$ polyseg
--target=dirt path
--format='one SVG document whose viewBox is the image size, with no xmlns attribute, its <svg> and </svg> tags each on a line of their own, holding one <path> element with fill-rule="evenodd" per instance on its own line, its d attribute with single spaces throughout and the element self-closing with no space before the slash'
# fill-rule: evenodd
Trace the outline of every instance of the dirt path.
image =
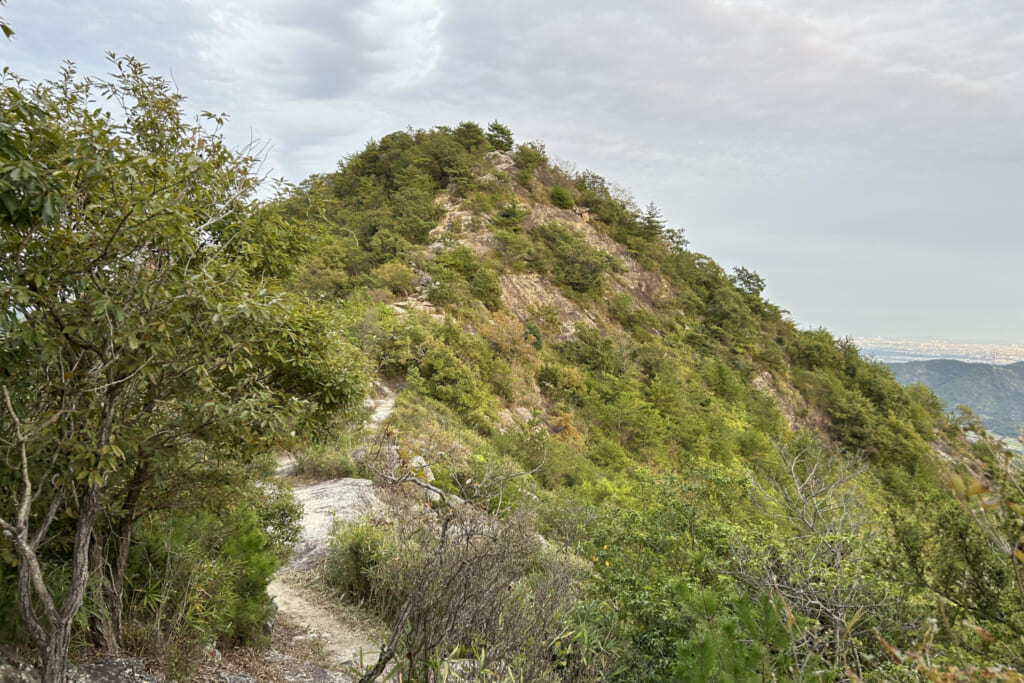
<svg viewBox="0 0 1024 683">
<path fill-rule="evenodd" d="M 318 594 L 302 583 L 302 576 L 296 572 L 278 572 L 267 589 L 278 607 L 278 619 L 297 625 L 307 633 L 296 636 L 292 640 L 311 639 L 319 642 L 315 645 L 322 653 L 320 664 L 328 669 L 344 671 L 352 667 L 365 667 L 373 664 L 379 652 L 379 642 L 383 639 L 378 632 L 379 626 L 353 608 L 348 609 L 332 604 L 323 596 Z"/>
<path fill-rule="evenodd" d="M 375 661 L 384 637 L 383 626 L 371 616 L 357 609 L 336 604 L 307 585 L 308 574 L 327 550 L 329 534 L 335 520 L 353 521 L 365 513 L 380 509 L 381 505 L 374 494 L 371 481 L 357 479 L 338 479 L 296 486 L 292 491 L 303 506 L 302 535 L 288 566 L 277 573 L 268 587 L 268 593 L 273 597 L 278 608 L 277 620 L 291 627 L 293 641 L 308 639 L 312 641 L 321 666 L 337 672 L 350 671 L 354 668 L 371 666 Z M 396 392 L 393 388 L 378 384 L 376 398 L 372 399 L 372 412 L 366 424 L 372 430 L 378 429 L 390 416 L 394 408 Z M 279 463 L 279 473 L 287 477 L 292 469 L 286 459 Z"/>
</svg>

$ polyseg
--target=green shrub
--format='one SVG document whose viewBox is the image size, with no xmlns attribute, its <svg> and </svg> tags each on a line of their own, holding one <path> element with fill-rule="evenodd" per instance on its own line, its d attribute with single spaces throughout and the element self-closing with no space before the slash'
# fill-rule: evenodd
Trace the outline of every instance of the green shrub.
<svg viewBox="0 0 1024 683">
<path fill-rule="evenodd" d="M 461 122 L 452 135 L 468 152 L 476 152 L 485 151 L 490 148 L 490 143 L 482 128 L 474 122 Z"/>
<path fill-rule="evenodd" d="M 331 536 L 327 558 L 321 575 L 325 583 L 340 595 L 359 604 L 373 604 L 380 596 L 375 591 L 375 581 L 383 565 L 393 557 L 395 549 L 391 541 L 382 529 L 366 522 L 337 525 Z"/>
<path fill-rule="evenodd" d="M 274 488 L 259 505 L 250 500 L 237 500 L 233 508 L 216 513 L 202 510 L 181 511 L 147 519 L 136 525 L 134 544 L 129 556 L 126 586 L 127 607 L 125 633 L 129 648 L 158 657 L 172 674 L 187 675 L 199 660 L 198 652 L 212 642 L 223 641 L 247 644 L 259 643 L 264 637 L 264 627 L 273 612 L 266 588 L 274 572 L 285 562 L 291 542 L 297 538 L 299 509 L 288 492 Z"/>
<path fill-rule="evenodd" d="M 467 305 L 475 299 L 492 311 L 499 310 L 502 306 L 500 284 L 496 270 L 490 263 L 483 261 L 464 245 L 460 245 L 438 253 L 428 267 L 434 281 L 428 293 L 429 300 L 436 305 Z"/>
<path fill-rule="evenodd" d="M 469 291 L 472 296 L 479 301 L 490 311 L 497 311 L 503 307 L 500 282 L 497 272 L 492 267 L 479 267 L 473 275 L 469 283 Z"/>
<path fill-rule="evenodd" d="M 548 249 L 548 254 L 543 258 L 537 260 L 536 266 L 548 271 L 556 283 L 574 292 L 584 294 L 592 294 L 599 291 L 604 274 L 612 271 L 617 262 L 610 254 L 590 247 L 582 236 L 557 222 L 553 221 L 533 227 L 530 232 L 531 236 L 539 238 Z"/>
<path fill-rule="evenodd" d="M 295 455 L 298 473 L 319 480 L 353 477 L 367 474 L 350 456 L 347 450 L 338 448 L 336 444 L 316 444 Z"/>
<path fill-rule="evenodd" d="M 529 209 L 521 205 L 513 199 L 502 206 L 495 217 L 494 221 L 496 225 L 504 227 L 515 227 L 520 225 L 522 221 L 529 213 Z"/>
<path fill-rule="evenodd" d="M 535 477 L 545 488 L 552 489 L 575 486 L 595 477 L 596 469 L 592 463 L 588 461 L 577 444 L 552 436 L 538 422 L 534 421 L 517 429 L 510 429 L 495 436 L 493 443 L 500 454 L 512 459 L 525 469 L 539 469 Z"/>
<path fill-rule="evenodd" d="M 566 343 L 563 347 L 563 351 L 567 359 L 580 364 L 596 372 L 602 372 L 611 375 L 619 375 L 623 373 L 626 367 L 623 349 L 619 348 L 614 339 L 601 333 L 596 327 L 577 323 L 575 331 L 575 339 Z"/>
<path fill-rule="evenodd" d="M 496 418 L 497 410 L 496 401 L 474 367 L 460 359 L 453 350 L 439 340 L 431 340 L 422 346 L 422 353 L 415 366 L 409 370 L 407 378 L 410 387 L 450 406 L 473 426 L 479 429 L 488 429 Z"/>
<path fill-rule="evenodd" d="M 550 199 L 555 206 L 562 209 L 571 209 L 575 204 L 575 203 L 571 194 L 567 189 L 559 185 L 552 186 L 550 193 Z"/>
<path fill-rule="evenodd" d="M 391 261 L 376 268 L 372 271 L 371 275 L 375 280 L 389 289 L 392 293 L 405 296 L 411 294 L 415 288 L 417 277 L 415 272 L 407 266 L 399 262 Z"/>
<path fill-rule="evenodd" d="M 547 162 L 546 151 L 542 142 L 530 142 L 517 146 L 514 156 L 514 158 L 518 170 L 516 177 L 518 182 L 523 185 L 529 185 L 533 178 L 535 170 Z"/>
<path fill-rule="evenodd" d="M 537 378 L 537 384 L 543 394 L 550 399 L 576 405 L 580 405 L 587 391 L 586 377 L 577 369 L 571 366 L 544 364 L 539 371 Z"/>
</svg>

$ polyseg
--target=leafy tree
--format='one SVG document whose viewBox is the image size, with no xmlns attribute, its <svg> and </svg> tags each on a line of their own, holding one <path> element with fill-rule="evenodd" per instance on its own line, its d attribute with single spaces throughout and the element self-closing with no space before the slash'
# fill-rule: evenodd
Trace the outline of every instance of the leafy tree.
<svg viewBox="0 0 1024 683">
<path fill-rule="evenodd" d="M 63 681 L 73 625 L 85 596 L 90 568 L 101 571 L 105 644 L 116 648 L 132 527 L 146 508 L 149 488 L 197 465 L 209 467 L 222 460 L 250 458 L 305 416 L 347 405 L 362 392 L 356 351 L 331 334 L 328 314 L 279 292 L 270 278 L 284 273 L 305 242 L 273 209 L 252 201 L 259 184 L 252 150 L 230 151 L 217 131 L 223 118 L 207 114 L 192 123 L 182 115 L 182 97 L 135 59 L 110 57 L 116 73 L 108 80 L 78 79 L 72 66 L 57 81 L 32 84 L 6 73 L 0 91 L 0 362 L 0 490 L 0 530 L 17 557 L 19 611 L 26 630 L 46 661 L 44 681 Z"/>
<path fill-rule="evenodd" d="M 477 124 L 473 122 L 462 122 L 455 130 L 453 134 L 455 139 L 466 148 L 466 151 L 475 152 L 487 149 L 490 144 L 482 128 Z"/>
<path fill-rule="evenodd" d="M 690 241 L 685 236 L 685 231 L 681 228 L 665 230 L 663 234 L 668 243 L 672 253 L 678 255 L 686 252 Z"/>
<path fill-rule="evenodd" d="M 514 155 L 514 159 L 518 170 L 516 178 L 522 185 L 528 185 L 533 179 L 534 171 L 547 162 L 546 150 L 544 144 L 538 141 L 534 141 L 523 144 L 517 145 Z"/>
<path fill-rule="evenodd" d="M 765 282 L 763 278 L 754 271 L 741 266 L 734 268 L 730 281 L 743 293 L 759 297 L 765 286 Z"/>
<path fill-rule="evenodd" d="M 497 121 L 494 121 L 489 124 L 485 135 L 488 141 L 495 150 L 504 151 L 512 151 L 514 144 L 513 134 L 510 129 L 506 126 Z"/>
</svg>

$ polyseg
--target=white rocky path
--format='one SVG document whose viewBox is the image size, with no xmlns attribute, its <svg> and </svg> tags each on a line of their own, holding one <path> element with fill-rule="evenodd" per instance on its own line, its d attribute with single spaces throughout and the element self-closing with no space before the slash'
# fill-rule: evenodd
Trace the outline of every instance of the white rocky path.
<svg viewBox="0 0 1024 683">
<path fill-rule="evenodd" d="M 293 552 L 289 565 L 278 572 L 268 587 L 268 592 L 278 605 L 278 621 L 300 626 L 307 631 L 308 637 L 317 639 L 322 650 L 322 660 L 328 669 L 343 671 L 360 666 L 371 666 L 376 660 L 382 635 L 349 618 L 308 586 L 308 573 L 327 551 L 329 534 L 335 521 L 353 521 L 365 514 L 380 510 L 382 505 L 374 493 L 372 482 L 364 479 L 343 478 L 295 486 L 292 490 L 303 509 L 301 538 Z M 366 425 L 375 431 L 389 418 L 394 408 L 396 390 L 383 384 L 375 384 L 376 397 L 367 401 L 372 410 Z M 279 463 L 278 475 L 289 476 L 294 475 L 294 464 L 285 456 Z M 336 680 L 348 680 L 342 674 Z"/>
</svg>

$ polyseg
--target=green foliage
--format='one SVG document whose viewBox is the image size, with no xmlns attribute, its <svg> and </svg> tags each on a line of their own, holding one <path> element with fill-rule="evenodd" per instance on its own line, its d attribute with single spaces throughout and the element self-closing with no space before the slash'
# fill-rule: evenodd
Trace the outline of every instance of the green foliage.
<svg viewBox="0 0 1024 683">
<path fill-rule="evenodd" d="M 367 476 L 368 472 L 351 457 L 350 453 L 357 448 L 363 435 L 361 425 L 352 425 L 353 419 L 333 421 L 321 434 L 312 435 L 310 442 L 293 454 L 298 474 L 320 480 L 353 477 Z M 358 413 L 357 417 L 361 421 L 364 413 Z"/>
<path fill-rule="evenodd" d="M 513 199 L 513 200 L 505 204 L 497 213 L 494 220 L 495 224 L 504 227 L 516 227 L 520 225 L 522 221 L 529 213 L 529 209 L 522 206 Z"/>
<path fill-rule="evenodd" d="M 517 169 L 517 181 L 523 185 L 529 185 L 532 181 L 535 171 L 547 162 L 546 151 L 543 143 L 535 141 L 518 145 L 513 156 Z"/>
<path fill-rule="evenodd" d="M 602 511 L 591 543 L 582 551 L 595 567 L 592 598 L 604 606 L 597 614 L 587 614 L 589 628 L 599 633 L 598 640 L 615 639 L 612 648 L 619 658 L 612 680 L 668 680 L 678 676 L 688 680 L 751 680 L 767 672 L 780 673 L 786 671 L 790 635 L 783 615 L 764 597 L 751 606 L 719 568 L 729 541 L 742 533 L 735 522 L 727 522 L 716 505 L 735 496 L 727 487 L 742 486 L 742 481 L 722 469 L 705 469 L 700 473 L 711 476 L 689 482 L 673 477 L 641 480 L 632 488 L 628 505 Z"/>
<path fill-rule="evenodd" d="M 580 405 L 588 389 L 584 374 L 572 366 L 561 366 L 545 364 L 540 369 L 537 375 L 537 384 L 543 394 L 552 400 Z"/>
<path fill-rule="evenodd" d="M 575 338 L 564 345 L 563 352 L 567 358 L 593 371 L 613 375 L 623 374 L 626 366 L 623 352 L 612 337 L 603 335 L 596 327 L 577 324 Z"/>
<path fill-rule="evenodd" d="M 483 494 L 478 490 L 468 503 L 462 501 L 404 519 L 404 525 L 383 530 L 365 523 L 348 525 L 337 532 L 324 574 L 329 584 L 350 597 L 364 596 L 392 626 L 392 643 L 399 643 L 401 656 L 393 662 L 400 676 L 414 680 L 431 680 L 455 653 L 475 659 L 483 672 L 499 672 L 523 680 L 555 680 L 548 644 L 559 634 L 564 612 L 574 596 L 573 580 L 577 568 L 541 548 L 523 515 L 482 516 L 492 500 L 506 498 L 504 490 Z M 480 472 L 482 481 L 493 480 L 490 474 Z"/>
<path fill-rule="evenodd" d="M 615 259 L 607 253 L 590 247 L 582 236 L 557 222 L 552 221 L 538 225 L 531 229 L 530 236 L 534 239 L 539 239 L 546 249 L 546 253 L 538 252 L 534 267 L 550 274 L 556 283 L 572 292 L 583 294 L 595 294 L 600 288 L 603 275 L 612 271 L 617 265 Z"/>
<path fill-rule="evenodd" d="M 575 203 L 571 193 L 565 188 L 560 185 L 556 185 L 551 188 L 550 195 L 550 199 L 555 206 L 562 209 L 571 209 Z"/>
<path fill-rule="evenodd" d="M 514 143 L 513 135 L 510 129 L 497 121 L 492 121 L 487 128 L 486 137 L 491 146 L 496 150 L 503 151 L 512 151 Z"/>
<path fill-rule="evenodd" d="M 666 223 L 659 208 L 653 202 L 648 204 L 643 213 L 639 218 L 639 226 L 642 231 L 647 237 L 652 238 L 660 237 L 666 230 Z"/>
<path fill-rule="evenodd" d="M 328 555 L 322 575 L 324 582 L 341 596 L 358 603 L 371 603 L 380 597 L 375 595 L 375 581 L 385 564 L 394 557 L 397 550 L 383 530 L 368 523 L 338 525 L 331 537 Z"/>
<path fill-rule="evenodd" d="M 406 265 L 392 261 L 377 267 L 371 272 L 371 276 L 378 281 L 396 295 L 408 296 L 412 293 L 417 282 L 416 273 Z"/>
<path fill-rule="evenodd" d="M 34 524 L 57 499 L 40 568 L 57 596 L 75 583 L 66 561 L 81 514 L 66 503 L 89 489 L 97 491 L 96 543 L 105 566 L 116 566 L 120 538 L 129 537 L 129 572 L 120 600 L 103 572 L 90 584 L 78 634 L 117 614 L 136 648 L 164 652 L 184 672 L 197 644 L 217 639 L 257 643 L 266 607 L 264 587 L 294 534 L 294 502 L 256 482 L 270 473 L 269 451 L 288 448 L 310 476 L 390 475 L 349 455 L 362 438 L 360 414 L 336 416 L 360 397 L 365 369 L 405 383 L 387 434 L 415 434 L 395 447 L 430 460 L 441 499 L 409 509 L 393 528 L 365 523 L 338 528 L 323 578 L 335 591 L 388 617 L 409 654 L 399 675 L 440 676 L 446 656 L 473 656 L 489 677 L 500 665 L 523 680 L 831 680 L 847 669 L 868 680 L 906 671 L 885 665 L 876 631 L 902 651 L 913 647 L 926 620 L 937 620 L 931 639 L 943 661 L 1017 663 L 1022 623 L 1016 488 L 988 483 L 1011 470 L 1008 463 L 960 434 L 981 430 L 974 420 L 954 425 L 932 393 L 899 387 L 890 372 L 824 330 L 799 331 L 762 294 L 764 281 L 744 268 L 729 275 L 710 258 L 688 251 L 682 232 L 668 230 L 656 205 L 640 210 L 626 192 L 589 171 L 570 178 L 550 167 L 539 143 L 515 147 L 518 188 L 490 164 L 488 150 L 513 150 L 512 132 L 498 123 L 393 132 L 271 202 L 256 202 L 244 159 L 224 152 L 216 133 L 174 121 L 177 100 L 163 101 L 136 75 L 143 105 L 125 114 L 145 146 L 110 123 L 55 124 L 46 99 L 8 82 L 0 148 L 12 161 L 0 168 L 3 220 L 0 297 L 7 303 L 0 357 L 13 407 L 0 417 L 6 441 L 17 443 L 16 415 L 34 430 L 27 451 L 31 476 L 49 486 L 31 512 Z M 572 300 L 527 301 L 513 286 L 502 301 L 502 269 L 535 272 Z M 928 443 L 978 472 L 979 482 L 952 498 Z M 588 208 L 586 232 L 532 218 L 548 203 Z M 17 449 L 0 475 L 0 515 L 10 515 L 20 490 Z M 14 547 L 0 544 L 0 604 L 14 605 Z M 446 318 L 385 304 L 425 288 Z M 430 234 L 449 205 L 472 216 L 427 249 Z M 181 168 L 191 169 L 178 196 L 151 192 Z M 97 425 L 110 398 L 118 405 L 113 428 L 97 442 Z M 73 399 L 75 424 L 46 421 L 58 404 Z M 79 146 L 94 129 L 114 156 Z M 629 255 L 628 270 L 601 245 L 611 238 Z M 48 451 L 68 466 L 54 478 L 45 477 Z M 553 543 L 551 552 L 538 550 L 538 529 Z M 84 161 L 77 181 L 62 171 L 80 160 Z M 206 140 L 209 157 L 194 150 L 192 139 Z"/>
<path fill-rule="evenodd" d="M 574 486 L 594 477 L 595 470 L 574 443 L 553 437 L 537 423 L 533 422 L 514 430 L 507 430 L 495 437 L 494 444 L 497 452 L 519 463 L 526 470 L 539 469 L 537 478 L 544 487 L 551 488 Z"/>
<path fill-rule="evenodd" d="M 665 439 L 671 426 L 662 414 L 649 402 L 641 384 L 630 378 L 612 378 L 601 384 L 596 391 L 590 393 L 586 401 L 584 414 L 592 418 L 605 434 L 615 434 L 628 452 L 653 454 L 665 451 Z"/>
<path fill-rule="evenodd" d="M 460 245 L 452 249 L 440 252 L 429 265 L 429 269 L 434 279 L 428 294 L 430 301 L 438 305 L 460 304 L 475 300 L 483 304 L 488 310 L 495 311 L 502 307 L 500 283 L 495 269 L 488 264 L 480 261 L 469 248 Z"/>
<path fill-rule="evenodd" d="M 5 38 L 10 39 L 14 35 L 14 31 L 7 22 L 0 16 L 0 32 L 2 32 Z M 6 0 L 0 0 L 0 6 L 4 6 L 6 4 Z"/>
<path fill-rule="evenodd" d="M 486 431 L 496 418 L 496 402 L 478 373 L 473 367 L 462 360 L 451 347 L 437 339 L 430 339 L 421 347 L 419 356 L 414 366 L 410 368 L 407 380 L 411 387 L 450 406 L 473 426 Z"/>
<path fill-rule="evenodd" d="M 458 142 L 470 153 L 486 151 L 490 148 L 490 143 L 482 128 L 477 124 L 473 122 L 461 122 L 458 127 L 454 130 L 453 135 L 454 139 Z"/>
<path fill-rule="evenodd" d="M 765 286 L 765 280 L 755 272 L 744 267 L 735 267 L 730 279 L 739 290 L 745 294 L 757 297 L 760 296 Z"/>
<path fill-rule="evenodd" d="M 210 511 L 183 511 L 159 519 L 153 518 L 140 526 L 128 562 L 128 585 L 130 600 L 126 628 L 133 646 L 160 658 L 172 673 L 188 674 L 197 663 L 201 649 L 220 640 L 251 644 L 259 642 L 274 609 L 265 589 L 274 571 L 283 564 L 298 533 L 299 510 L 290 497 L 276 494 L 262 510 L 251 499 L 243 505 L 217 513 Z"/>
<path fill-rule="evenodd" d="M 823 328 L 800 332 L 796 337 L 790 352 L 792 359 L 808 370 L 824 369 L 837 370 L 842 367 L 843 359 L 831 334 Z"/>
<path fill-rule="evenodd" d="M 351 297 L 345 308 L 346 336 L 368 353 L 381 371 L 409 381 L 395 419 L 408 432 L 457 434 L 473 443 L 466 460 L 435 467 L 439 490 L 467 492 L 478 482 L 484 461 L 533 471 L 527 481 L 545 514 L 540 527 L 591 562 L 592 584 L 547 648 L 564 680 L 769 680 L 833 679 L 849 668 L 866 680 L 909 675 L 905 662 L 888 665 L 875 631 L 900 648 L 912 647 L 919 635 L 912 626 L 932 617 L 950 622 L 933 636 L 945 656 L 980 662 L 1006 653 L 1013 639 L 1014 583 L 970 515 L 956 517 L 928 444 L 938 439 L 952 458 L 968 457 L 994 472 L 997 462 L 963 440 L 934 397 L 921 390 L 902 390 L 885 368 L 862 358 L 854 345 L 823 330 L 798 331 L 779 308 L 762 299 L 763 279 L 745 268 L 729 274 L 708 257 L 690 252 L 681 231 L 669 231 L 656 205 L 640 210 L 626 192 L 589 171 L 576 175 L 572 192 L 538 145 L 521 145 L 515 150 L 516 178 L 531 194 L 513 186 L 484 159 L 477 128 L 462 126 L 387 137 L 387 156 L 372 147 L 344 166 L 345 190 L 325 205 L 324 215 L 364 193 L 365 203 L 337 213 L 356 220 L 331 234 L 344 258 L 341 292 L 394 281 L 387 263 L 413 264 L 430 275 L 430 299 L 452 317 L 440 324 L 419 313 L 400 316 L 369 302 L 369 294 Z M 389 207 L 398 175 L 385 169 L 402 164 L 422 170 L 440 191 L 474 213 L 473 231 L 493 230 L 493 251 L 450 244 L 423 252 L 412 234 L 393 229 L 380 207 Z M 501 271 L 535 271 L 575 302 L 570 312 L 554 301 L 523 302 L 512 290 L 505 310 L 497 283 Z M 528 217 L 546 202 L 589 209 L 587 233 Z M 592 230 L 619 243 L 630 257 L 629 272 L 598 243 L 583 236 Z M 440 151 L 456 148 L 465 152 L 463 168 L 489 180 L 472 181 Z M 958 619 L 976 619 L 999 644 L 988 646 Z M 865 457 L 865 471 L 846 480 L 842 464 Z M 576 319 L 575 305 L 590 319 L 568 334 L 564 321 Z M 809 464 L 794 464 L 786 453 L 811 452 Z M 484 135 L 492 148 L 501 149 L 493 125 Z M 998 579 L 990 596 L 982 595 L 984 578 Z M 384 611 L 393 614 L 400 604 L 393 591 Z M 457 172 L 444 181 L 442 160 Z M 515 506 L 530 506 L 531 497 L 518 495 Z M 796 435 L 800 429 L 815 429 L 814 439 Z M 787 471 L 803 477 L 785 484 Z"/>
<path fill-rule="evenodd" d="M 358 352 L 333 331 L 331 313 L 283 292 L 274 278 L 288 273 L 306 244 L 303 230 L 291 226 L 283 209 L 254 201 L 256 158 L 229 150 L 219 135 L 217 116 L 190 122 L 181 110 L 182 97 L 132 59 L 112 58 L 115 73 L 109 81 L 78 79 L 70 66 L 57 82 L 31 85 L 5 73 L 2 91 L 0 202 L 0 329 L 5 339 L 0 355 L 7 404 L 0 419 L 7 442 L 20 444 L 0 474 L 3 501 L 0 516 L 17 548 L 20 572 L 41 571 L 40 560 L 56 569 L 51 582 L 24 580 L 33 594 L 22 601 L 22 621 L 40 650 L 62 641 L 85 594 L 90 542 L 104 566 L 119 567 L 130 546 L 110 539 L 130 539 L 133 526 L 153 521 L 147 517 L 161 507 L 162 484 L 200 466 L 230 482 L 239 456 L 253 457 L 280 443 L 289 432 L 359 400 L 364 380 Z M 125 609 L 124 574 L 96 570 L 102 578 L 103 613 L 115 616 Z M 226 612 L 210 611 L 210 628 L 222 633 L 222 618 L 244 634 L 253 616 L 247 608 Z M 27 476 L 35 483 L 31 491 L 15 483 Z M 237 550 L 256 560 L 255 545 Z M 49 654 L 50 666 L 60 667 L 59 653 Z M 60 612 L 50 599 L 56 595 L 65 602 Z"/>
</svg>

